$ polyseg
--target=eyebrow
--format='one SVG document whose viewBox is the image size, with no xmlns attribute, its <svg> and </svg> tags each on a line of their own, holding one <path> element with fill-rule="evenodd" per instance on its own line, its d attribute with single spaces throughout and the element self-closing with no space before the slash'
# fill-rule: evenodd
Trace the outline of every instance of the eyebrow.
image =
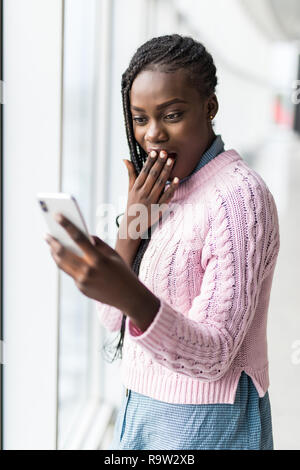
<svg viewBox="0 0 300 470">
<path fill-rule="evenodd" d="M 187 103 L 187 101 L 177 98 L 170 100 L 161 104 L 156 107 L 158 111 L 159 110 L 160 110 L 167 107 L 168 106 L 172 104 L 179 103 Z M 142 108 L 137 107 L 135 106 L 131 106 L 132 109 L 136 111 L 140 111 L 144 112 L 145 110 Z"/>
</svg>

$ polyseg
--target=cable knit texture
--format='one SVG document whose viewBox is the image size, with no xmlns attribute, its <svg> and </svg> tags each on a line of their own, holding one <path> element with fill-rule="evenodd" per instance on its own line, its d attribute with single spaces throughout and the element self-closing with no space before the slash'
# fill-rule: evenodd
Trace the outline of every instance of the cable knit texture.
<svg viewBox="0 0 300 470">
<path fill-rule="evenodd" d="M 180 185 L 169 205 L 170 210 L 154 230 L 148 247 L 141 262 L 139 276 L 140 281 L 160 299 L 160 307 L 151 325 L 143 332 L 127 317 L 121 368 L 123 385 L 137 392 L 165 402 L 193 404 L 234 403 L 237 386 L 242 369 L 251 377 L 261 398 L 269 387 L 267 335 L 267 317 L 272 281 L 280 244 L 277 208 L 270 190 L 260 175 L 250 168 L 238 153 L 232 149 L 221 153 Z M 97 302 L 97 314 L 102 324 L 112 332 L 121 328 L 122 312 L 116 308 Z"/>
</svg>

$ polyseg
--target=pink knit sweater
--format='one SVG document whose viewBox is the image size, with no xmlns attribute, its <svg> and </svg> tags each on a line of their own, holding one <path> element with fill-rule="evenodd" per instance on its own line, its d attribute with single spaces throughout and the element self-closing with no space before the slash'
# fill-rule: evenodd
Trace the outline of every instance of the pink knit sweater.
<svg viewBox="0 0 300 470">
<path fill-rule="evenodd" d="M 160 300 L 160 307 L 152 323 L 145 332 L 140 331 L 127 316 L 121 371 L 124 386 L 137 392 L 167 403 L 197 404 L 234 403 L 236 390 L 240 375 L 243 369 L 252 379 L 261 398 L 269 387 L 267 335 L 267 315 L 272 281 L 280 244 L 277 208 L 271 193 L 261 176 L 251 169 L 237 152 L 232 149 L 218 155 L 180 185 L 169 204 L 171 211 L 154 231 L 140 266 L 139 278 Z M 114 307 L 96 301 L 98 315 L 102 324 L 112 332 L 121 328 L 122 312 Z"/>
</svg>

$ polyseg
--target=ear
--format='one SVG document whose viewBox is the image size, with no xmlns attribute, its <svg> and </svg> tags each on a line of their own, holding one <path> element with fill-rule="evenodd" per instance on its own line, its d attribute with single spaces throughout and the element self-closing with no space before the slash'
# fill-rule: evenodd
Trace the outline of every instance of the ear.
<svg viewBox="0 0 300 470">
<path fill-rule="evenodd" d="M 207 102 L 207 119 L 208 121 L 212 121 L 211 116 L 215 117 L 218 111 L 219 107 L 218 101 L 216 96 L 214 92 L 208 99 Z"/>
</svg>

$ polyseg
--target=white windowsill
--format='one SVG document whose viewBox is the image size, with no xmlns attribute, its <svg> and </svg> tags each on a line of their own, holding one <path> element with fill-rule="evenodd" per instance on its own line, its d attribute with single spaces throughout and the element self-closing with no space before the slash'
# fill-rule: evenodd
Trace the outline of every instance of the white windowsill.
<svg viewBox="0 0 300 470">
<path fill-rule="evenodd" d="M 74 425 L 74 428 L 72 434 L 63 447 L 63 450 L 99 450 L 105 441 L 106 432 L 109 428 L 111 422 L 115 411 L 115 407 L 109 403 L 101 402 L 97 399 L 91 399 L 86 405 Z"/>
</svg>

